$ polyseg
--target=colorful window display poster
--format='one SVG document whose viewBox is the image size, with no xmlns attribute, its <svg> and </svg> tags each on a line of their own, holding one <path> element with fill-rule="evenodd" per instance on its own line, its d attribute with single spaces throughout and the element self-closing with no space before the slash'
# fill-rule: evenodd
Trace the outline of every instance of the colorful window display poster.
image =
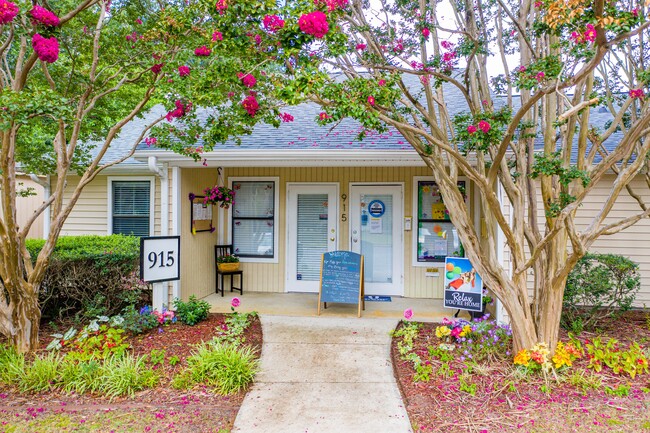
<svg viewBox="0 0 650 433">
<path fill-rule="evenodd" d="M 483 283 L 481 278 L 472 265 L 469 259 L 460 257 L 445 257 L 445 263 L 444 286 L 445 290 L 444 295 L 444 307 L 472 311 L 482 311 L 482 295 Z"/>
</svg>

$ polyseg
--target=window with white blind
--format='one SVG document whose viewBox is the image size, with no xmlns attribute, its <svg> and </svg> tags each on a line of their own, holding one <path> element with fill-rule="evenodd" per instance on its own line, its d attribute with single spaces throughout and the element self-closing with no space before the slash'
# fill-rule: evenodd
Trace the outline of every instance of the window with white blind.
<svg viewBox="0 0 650 433">
<path fill-rule="evenodd" d="M 110 194 L 110 232 L 113 234 L 120 234 L 140 236 L 150 236 L 152 227 L 151 212 L 153 207 L 152 200 L 153 195 L 151 180 L 115 180 L 111 179 L 109 182 Z"/>
<path fill-rule="evenodd" d="M 232 222 L 232 233 L 233 253 L 238 256 L 244 258 L 275 259 L 276 255 L 277 242 L 276 219 L 277 201 L 276 180 L 232 180 L 232 188 L 235 192 L 235 201 L 231 208 Z"/>
</svg>

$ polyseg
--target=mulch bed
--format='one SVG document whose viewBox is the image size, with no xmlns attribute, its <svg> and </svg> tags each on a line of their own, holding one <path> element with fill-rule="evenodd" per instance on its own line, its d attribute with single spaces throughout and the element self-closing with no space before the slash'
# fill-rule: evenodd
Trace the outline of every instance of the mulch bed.
<svg viewBox="0 0 650 433">
<path fill-rule="evenodd" d="M 22 394 L 10 389 L 0 389 L 0 433 L 4 432 L 3 425 L 12 417 L 37 417 L 43 414 L 64 413 L 74 419 L 72 428 L 51 431 L 103 431 L 101 425 L 95 430 L 91 429 L 91 421 L 108 413 L 128 419 L 134 414 L 142 419 L 129 421 L 128 425 L 138 424 L 143 429 L 115 431 L 132 431 L 217 432 L 230 429 L 247 391 L 229 396 L 221 396 L 208 389 L 176 390 L 169 385 L 174 375 L 181 370 L 196 344 L 211 340 L 224 323 L 225 314 L 210 314 L 208 319 L 194 326 L 177 323 L 153 329 L 143 334 L 128 338 L 132 353 L 139 356 L 149 354 L 154 349 L 165 350 L 165 364 L 151 367 L 162 370 L 162 380 L 156 388 L 140 392 L 133 397 L 124 397 L 111 400 L 96 396 L 58 393 Z M 245 344 L 255 348 L 258 358 L 261 352 L 263 335 L 259 318 L 255 318 L 245 331 Z M 49 335 L 55 332 L 50 325 L 44 325 L 41 330 L 41 353 L 45 353 L 45 348 L 53 338 Z M 169 365 L 169 360 L 176 355 L 181 361 L 174 366 Z M 58 324 L 56 332 L 66 331 L 65 325 Z"/>
<path fill-rule="evenodd" d="M 565 381 L 557 382 L 553 379 L 546 381 L 539 375 L 522 376 L 513 371 L 512 359 L 481 362 L 468 376 L 462 377 L 462 386 L 476 384 L 475 395 L 461 389 L 461 377 L 467 370 L 467 365 L 460 361 L 457 353 L 450 365 L 454 375 L 447 378 L 435 373 L 441 363 L 436 358 L 432 360 L 434 372 L 429 382 L 414 382 L 415 371 L 410 361 L 402 360 L 397 348 L 397 340 L 393 339 L 391 354 L 396 378 L 415 432 L 482 432 L 603 432 L 607 431 L 624 432 L 650 431 L 650 374 L 637 375 L 634 379 L 604 371 L 598 375 L 603 382 L 597 389 L 584 391 Z M 633 339 L 645 348 L 650 347 L 650 312 L 631 311 L 619 319 L 602 324 L 596 332 L 583 332 L 578 338 L 591 340 L 598 335 L 615 338 L 626 345 Z M 435 335 L 436 323 L 423 323 L 420 334 L 412 349 L 422 357 L 426 356 L 428 346 L 437 346 L 441 342 Z M 593 371 L 587 369 L 587 359 L 579 359 L 565 377 L 583 369 L 588 377 Z M 630 387 L 628 396 L 617 396 L 605 392 L 606 387 L 616 389 L 620 386 Z"/>
</svg>

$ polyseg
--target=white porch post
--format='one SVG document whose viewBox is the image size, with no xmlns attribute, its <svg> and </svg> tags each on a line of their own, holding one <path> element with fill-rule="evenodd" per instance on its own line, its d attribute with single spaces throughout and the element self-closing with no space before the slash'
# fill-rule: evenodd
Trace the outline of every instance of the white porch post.
<svg viewBox="0 0 650 433">
<path fill-rule="evenodd" d="M 181 188 L 181 171 L 180 167 L 172 167 L 171 182 L 172 182 L 171 205 L 172 224 L 171 229 L 171 235 L 175 236 L 179 236 L 181 232 L 180 230 L 181 204 L 180 198 Z M 181 298 L 181 287 L 180 280 L 172 281 L 172 299 Z M 181 263 L 181 276 L 183 271 L 182 262 Z"/>
</svg>

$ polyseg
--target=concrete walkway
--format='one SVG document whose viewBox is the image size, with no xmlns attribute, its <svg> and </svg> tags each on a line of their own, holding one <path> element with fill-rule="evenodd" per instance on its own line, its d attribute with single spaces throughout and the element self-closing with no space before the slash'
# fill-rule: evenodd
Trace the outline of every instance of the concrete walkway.
<svg viewBox="0 0 650 433">
<path fill-rule="evenodd" d="M 398 320 L 325 317 L 294 317 L 261 315 L 264 338 L 260 372 L 253 387 L 246 397 L 235 421 L 233 432 L 249 433 L 413 433 L 390 365 L 390 330 L 394 329 Z"/>
</svg>

